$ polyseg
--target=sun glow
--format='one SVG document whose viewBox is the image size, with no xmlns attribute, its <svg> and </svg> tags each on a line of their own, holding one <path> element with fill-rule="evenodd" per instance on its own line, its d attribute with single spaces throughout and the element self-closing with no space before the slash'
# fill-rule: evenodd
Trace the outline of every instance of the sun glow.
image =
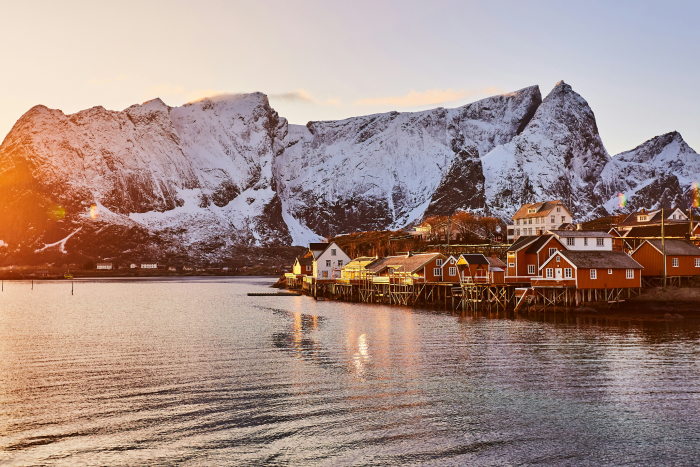
<svg viewBox="0 0 700 467">
<path fill-rule="evenodd" d="M 691 186 L 692 200 L 692 205 L 695 209 L 700 207 L 700 184 L 697 182 L 693 182 Z"/>
</svg>

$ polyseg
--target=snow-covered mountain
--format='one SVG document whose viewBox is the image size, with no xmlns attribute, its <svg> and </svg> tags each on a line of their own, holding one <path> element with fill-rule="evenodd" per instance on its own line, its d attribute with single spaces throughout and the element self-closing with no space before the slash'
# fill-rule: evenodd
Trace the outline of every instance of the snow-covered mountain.
<svg viewBox="0 0 700 467">
<path fill-rule="evenodd" d="M 274 161 L 278 188 L 285 211 L 313 231 L 324 236 L 349 231 L 400 227 L 421 217 L 429 206 L 438 186 L 453 183 L 447 174 L 454 172 L 453 159 L 461 166 L 468 160 L 475 178 L 454 181 L 466 185 L 462 197 L 452 198 L 452 208 L 484 209 L 483 182 L 479 181 L 481 169 L 479 157 L 498 145 L 510 141 L 529 121 L 541 101 L 539 87 L 533 86 L 513 93 L 492 97 L 454 109 L 441 108 L 420 112 L 392 112 L 328 122 L 311 122 L 304 126 L 290 125 L 289 140 L 285 152 Z"/>
<path fill-rule="evenodd" d="M 543 100 L 537 85 L 456 108 L 362 116 L 339 121 L 309 122 L 306 126 L 290 125 L 271 108 L 265 94 L 224 95 L 172 108 L 157 99 L 116 112 L 97 107 L 69 115 L 37 105 L 19 119 L 0 147 L 0 257 L 38 252 L 68 254 L 75 250 L 88 257 L 170 257 L 218 261 L 232 256 L 242 247 L 302 244 L 325 236 L 348 231 L 403 227 L 431 214 L 449 214 L 460 208 L 508 217 L 525 201 L 560 198 L 571 204 L 579 220 L 640 206 L 653 207 L 683 202 L 692 181 L 700 179 L 700 158 L 676 132 L 660 136 L 611 159 L 599 136 L 594 114 L 585 100 L 562 81 Z M 618 207 L 617 193 L 624 193 L 629 201 L 625 208 Z"/>
<path fill-rule="evenodd" d="M 691 184 L 700 180 L 700 156 L 686 143 L 678 132 L 671 132 L 648 140 L 632 150 L 624 152 L 614 157 L 601 173 L 596 189 L 608 211 L 618 210 L 619 199 L 618 194 L 622 193 L 627 201 L 626 210 L 635 210 L 641 207 L 654 208 L 676 206 L 686 207 Z"/>
</svg>

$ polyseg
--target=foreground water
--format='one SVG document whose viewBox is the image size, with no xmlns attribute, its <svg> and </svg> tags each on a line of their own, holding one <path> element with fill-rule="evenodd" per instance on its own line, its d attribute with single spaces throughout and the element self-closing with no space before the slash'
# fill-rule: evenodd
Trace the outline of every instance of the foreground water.
<svg viewBox="0 0 700 467">
<path fill-rule="evenodd" d="M 696 321 L 620 322 L 559 316 L 518 319 L 469 317 L 403 308 L 312 301 L 306 297 L 246 297 L 246 291 L 268 291 L 269 279 L 193 279 L 181 280 L 80 281 L 71 297 L 69 282 L 37 283 L 5 282 L 0 298 L 0 465 L 638 465 L 697 465 L 700 454 L 700 328 Z"/>
</svg>

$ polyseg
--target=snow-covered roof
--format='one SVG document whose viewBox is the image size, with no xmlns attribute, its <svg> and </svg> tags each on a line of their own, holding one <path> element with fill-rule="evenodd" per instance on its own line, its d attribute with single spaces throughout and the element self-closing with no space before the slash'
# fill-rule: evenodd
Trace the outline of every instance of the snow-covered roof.
<svg viewBox="0 0 700 467">
<path fill-rule="evenodd" d="M 513 216 L 514 219 L 537 217 L 547 216 L 556 206 L 563 207 L 571 216 L 571 214 L 567 207 L 559 200 L 554 200 L 552 201 L 548 201 L 537 203 L 524 204 Z M 528 212 L 534 208 L 535 212 Z"/>
</svg>

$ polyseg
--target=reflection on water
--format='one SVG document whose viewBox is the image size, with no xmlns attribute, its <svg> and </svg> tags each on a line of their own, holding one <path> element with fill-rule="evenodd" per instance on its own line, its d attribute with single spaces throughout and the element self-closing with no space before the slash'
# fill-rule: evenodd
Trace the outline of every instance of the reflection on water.
<svg viewBox="0 0 700 467">
<path fill-rule="evenodd" d="M 501 465 L 694 465 L 700 453 L 700 327 L 696 319 L 649 321 L 565 314 L 463 316 L 408 309 L 314 301 L 305 297 L 247 297 L 246 292 L 266 290 L 267 278 L 148 281 L 89 281 L 77 283 L 74 297 L 66 283 L 51 283 L 6 283 L 0 298 L 0 464 L 5 465 Z"/>
</svg>

